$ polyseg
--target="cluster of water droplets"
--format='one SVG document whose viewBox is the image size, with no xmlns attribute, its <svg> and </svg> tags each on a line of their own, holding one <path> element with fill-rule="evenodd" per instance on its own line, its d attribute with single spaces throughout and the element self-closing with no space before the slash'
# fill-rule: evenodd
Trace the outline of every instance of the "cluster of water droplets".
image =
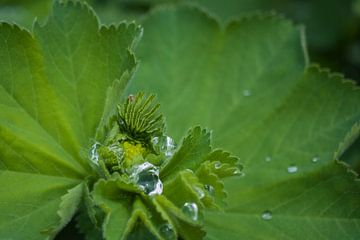
<svg viewBox="0 0 360 240">
<path fill-rule="evenodd" d="M 143 164 L 137 165 L 133 167 L 132 168 L 130 172 L 130 178 L 136 185 L 140 187 L 140 189 L 148 195 L 150 196 L 162 194 L 163 190 L 163 184 L 159 177 L 159 168 L 155 166 L 148 162 L 144 162 Z"/>
<path fill-rule="evenodd" d="M 292 174 L 298 172 L 299 169 L 297 165 L 293 164 L 292 164 L 290 165 L 286 168 L 286 169 L 288 173 Z M 312 159 L 311 157 L 311 162 L 314 163 L 318 163 L 320 161 L 320 157 L 316 155 Z M 272 157 L 269 155 L 264 158 L 265 162 L 270 162 L 272 161 Z"/>
</svg>

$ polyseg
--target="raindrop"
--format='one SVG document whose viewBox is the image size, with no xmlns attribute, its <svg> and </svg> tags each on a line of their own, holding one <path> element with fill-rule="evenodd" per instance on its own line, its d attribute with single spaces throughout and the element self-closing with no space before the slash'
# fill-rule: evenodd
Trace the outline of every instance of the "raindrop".
<svg viewBox="0 0 360 240">
<path fill-rule="evenodd" d="M 162 224 L 159 229 L 159 231 L 162 237 L 166 240 L 174 240 L 176 237 L 175 233 L 173 229 L 170 224 L 166 223 L 167 224 Z"/>
<path fill-rule="evenodd" d="M 261 216 L 263 220 L 266 220 L 267 221 L 272 219 L 272 212 L 268 210 L 267 210 L 263 212 Z"/>
<path fill-rule="evenodd" d="M 194 221 L 197 221 L 198 219 L 198 207 L 196 203 L 191 203 L 187 202 L 183 205 L 182 210 L 182 212 L 187 216 Z"/>
<path fill-rule="evenodd" d="M 212 197 L 213 196 L 215 195 L 215 190 L 213 186 L 211 185 L 205 184 L 204 187 Z"/>
<path fill-rule="evenodd" d="M 247 89 L 243 90 L 243 96 L 248 97 L 252 95 L 252 94 L 251 90 Z"/>
<path fill-rule="evenodd" d="M 163 194 L 162 193 L 163 189 L 163 185 L 159 177 L 159 169 L 150 163 L 149 162 L 145 162 L 145 163 L 135 166 L 131 171 L 130 179 L 138 185 L 142 190 L 143 191 L 150 196 Z"/>
<path fill-rule="evenodd" d="M 118 158 L 116 159 L 121 160 L 123 158 L 124 152 L 123 148 L 118 144 L 116 143 L 111 145 L 107 148 Z"/>
<path fill-rule="evenodd" d="M 245 173 L 244 173 L 238 169 L 237 169 L 233 171 L 233 175 L 242 176 L 242 177 L 245 176 Z"/>
<path fill-rule="evenodd" d="M 162 141 L 161 146 L 160 148 L 164 153 L 166 157 L 171 157 L 174 153 L 176 146 L 176 145 L 173 139 L 167 136 L 163 139 L 163 143 Z"/>
<path fill-rule="evenodd" d="M 204 198 L 205 194 L 203 190 L 199 187 L 196 186 L 194 187 L 193 188 L 199 197 L 200 199 Z"/>
<path fill-rule="evenodd" d="M 298 171 L 298 167 L 294 165 L 290 165 L 287 169 L 288 173 L 296 173 Z"/>
<path fill-rule="evenodd" d="M 159 144 L 159 137 L 153 137 L 151 140 L 151 142 L 155 145 Z"/>
<path fill-rule="evenodd" d="M 220 169 L 222 165 L 220 162 L 216 162 L 214 166 L 216 170 L 217 169 Z"/>
<path fill-rule="evenodd" d="M 98 165 L 99 158 L 98 149 L 98 148 L 101 144 L 99 142 L 95 142 L 92 146 L 90 152 L 90 159 L 94 164 Z"/>
<path fill-rule="evenodd" d="M 316 163 L 321 159 L 319 158 L 321 157 L 315 156 L 310 160 L 314 163 Z"/>
<path fill-rule="evenodd" d="M 272 157 L 270 156 L 266 156 L 265 159 L 266 162 L 270 162 L 272 159 Z"/>
</svg>

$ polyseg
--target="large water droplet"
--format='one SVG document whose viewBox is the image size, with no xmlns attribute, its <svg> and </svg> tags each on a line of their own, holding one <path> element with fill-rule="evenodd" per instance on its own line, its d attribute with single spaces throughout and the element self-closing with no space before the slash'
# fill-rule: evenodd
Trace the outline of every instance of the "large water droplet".
<svg viewBox="0 0 360 240">
<path fill-rule="evenodd" d="M 298 171 L 298 167 L 294 165 L 290 165 L 287 169 L 288 173 L 296 173 Z"/>
<path fill-rule="evenodd" d="M 194 187 L 193 188 L 197 194 L 200 199 L 204 198 L 205 196 L 205 192 L 199 187 L 196 186 Z"/>
<path fill-rule="evenodd" d="M 265 159 L 266 162 L 270 162 L 272 159 L 272 157 L 270 156 L 266 156 Z"/>
<path fill-rule="evenodd" d="M 142 190 L 143 191 L 150 196 L 154 195 L 158 195 L 162 194 L 163 189 L 163 185 L 159 177 L 159 169 L 150 163 L 149 162 L 145 162 L 145 163 L 138 165 L 134 166 L 131 171 L 130 179 L 138 185 Z"/>
<path fill-rule="evenodd" d="M 204 188 L 208 191 L 209 195 L 214 196 L 215 194 L 215 190 L 213 186 L 211 185 L 206 184 L 205 183 Z"/>
<path fill-rule="evenodd" d="M 192 202 L 192 203 L 187 202 L 183 205 L 182 210 L 182 212 L 187 216 L 194 221 L 197 221 L 198 219 L 198 208 L 197 204 Z"/>
<path fill-rule="evenodd" d="M 166 223 L 167 224 L 163 224 L 159 227 L 159 231 L 162 237 L 166 240 L 174 240 L 176 236 L 174 231 L 170 224 Z"/>
<path fill-rule="evenodd" d="M 251 90 L 247 89 L 243 90 L 243 96 L 248 97 L 252 95 L 252 94 Z"/>
<path fill-rule="evenodd" d="M 167 136 L 164 138 L 163 139 L 160 148 L 161 151 L 163 151 L 166 157 L 171 157 L 174 153 L 176 146 L 176 145 L 173 139 Z"/>
<path fill-rule="evenodd" d="M 101 144 L 99 142 L 95 142 L 92 146 L 90 152 L 90 159 L 94 164 L 98 165 L 99 158 L 98 149 L 98 148 Z"/>
<path fill-rule="evenodd" d="M 316 163 L 321 159 L 319 158 L 321 157 L 315 156 L 310 160 L 314 163 Z"/>
<path fill-rule="evenodd" d="M 272 212 L 268 210 L 267 210 L 263 212 L 261 216 L 263 220 L 266 220 L 267 221 L 272 219 Z"/>
</svg>

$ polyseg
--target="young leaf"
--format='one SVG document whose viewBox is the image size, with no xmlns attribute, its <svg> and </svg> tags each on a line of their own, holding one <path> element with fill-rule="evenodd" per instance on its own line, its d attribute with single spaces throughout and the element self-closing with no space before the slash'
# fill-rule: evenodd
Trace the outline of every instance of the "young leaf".
<svg viewBox="0 0 360 240">
<path fill-rule="evenodd" d="M 351 132 L 352 127 L 360 121 L 360 91 L 350 82 L 344 80 L 342 76 L 331 74 L 316 67 L 307 68 L 307 56 L 305 52 L 302 31 L 288 21 L 273 15 L 256 15 L 231 22 L 223 28 L 213 19 L 200 11 L 190 8 L 157 10 L 145 20 L 144 27 L 147 31 L 137 53 L 142 60 L 142 66 L 132 86 L 132 90 L 139 89 L 157 93 L 167 117 L 169 133 L 179 139 L 187 126 L 200 123 L 214 130 L 214 146 L 224 146 L 245 161 L 246 176 L 240 179 L 228 179 L 225 184 L 229 197 L 228 214 L 212 213 L 206 214 L 206 228 L 209 239 L 230 238 L 260 239 L 265 238 L 304 238 L 304 230 L 309 231 L 308 239 L 340 239 L 339 235 L 355 238 L 359 235 L 358 193 L 359 181 L 355 181 L 355 176 L 334 161 L 337 152 L 342 152 L 351 142 L 338 147 L 348 134 L 359 134 L 358 130 Z M 173 89 L 183 89 L 176 94 L 178 101 L 174 101 Z M 329 193 L 329 187 L 335 185 L 337 190 Z"/>
</svg>

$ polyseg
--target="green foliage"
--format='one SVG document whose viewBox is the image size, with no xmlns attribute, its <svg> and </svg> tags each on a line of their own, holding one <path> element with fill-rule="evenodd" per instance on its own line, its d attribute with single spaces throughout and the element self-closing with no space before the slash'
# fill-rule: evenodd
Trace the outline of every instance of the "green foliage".
<svg viewBox="0 0 360 240">
<path fill-rule="evenodd" d="M 152 12 L 143 22 L 145 34 L 136 51 L 142 63 L 131 83 L 137 61 L 132 52 L 142 30 L 133 23 L 100 27 L 96 16 L 86 4 L 65 1 L 54 5 L 53 11 L 46 24 L 35 23 L 31 32 L 7 23 L 0 23 L 0 182 L 0 239 L 53 239 L 77 212 L 77 225 L 87 240 L 114 239 L 299 239 L 357 239 L 360 235 L 360 212 L 359 207 L 360 185 L 356 175 L 340 161 L 349 154 L 357 161 L 357 148 L 344 154 L 360 135 L 360 90 L 350 81 L 317 66 L 309 66 L 303 29 L 274 14 L 248 14 L 262 5 L 262 1 L 243 1 L 244 11 L 236 20 L 221 23 L 196 7 L 165 7 Z M 153 96 L 142 93 L 153 92 L 157 94 L 166 117 L 169 135 L 180 141 L 179 148 L 159 140 L 172 140 L 165 133 L 164 119 Z M 223 19 L 241 12 L 230 4 L 215 9 Z M 145 189 L 154 182 L 163 184 L 156 194 L 149 194 Z M 244 175 L 238 158 L 217 147 L 224 147 L 239 156 L 246 170 Z M 215 1 L 198 1 L 209 9 L 215 8 Z M 127 92 L 141 92 L 128 98 L 121 104 Z M 116 163 L 116 168 L 108 168 L 108 161 Z M 208 126 L 212 132 L 196 125 Z"/>
<path fill-rule="evenodd" d="M 227 180 L 225 184 L 229 197 L 229 204 L 224 213 L 206 213 L 205 226 L 209 239 L 278 239 L 295 238 L 318 239 L 322 237 L 327 239 L 356 238 L 360 234 L 358 226 L 360 217 L 358 210 L 359 183 L 348 169 L 335 161 L 340 157 L 336 152 L 343 152 L 352 142 L 344 139 L 354 139 L 360 133 L 358 128 L 352 128 L 360 119 L 359 90 L 352 82 L 344 80 L 340 74 L 332 74 L 315 66 L 308 67 L 304 47 L 302 31 L 286 20 L 272 15 L 265 16 L 259 15 L 239 19 L 222 28 L 210 17 L 194 9 L 183 8 L 177 9 L 170 8 L 157 11 L 150 15 L 143 24 L 146 31 L 137 51 L 142 63 L 133 83 L 131 92 L 140 89 L 157 93 L 168 121 L 168 131 L 177 138 L 183 134 L 187 126 L 201 123 L 214 130 L 214 146 L 225 146 L 241 158 L 245 166 L 245 178 Z M 271 221 L 263 220 L 261 214 L 268 210 L 273 213 Z M 179 89 L 175 101 L 172 89 Z M 153 82 L 146 79 L 158 79 Z"/>
<path fill-rule="evenodd" d="M 122 24 L 115 26 L 99 28 L 95 15 L 85 5 L 70 3 L 55 4 L 53 13 L 44 27 L 36 23 L 32 33 L 10 24 L 0 23 L 0 55 L 1 59 L 0 70 L 0 109 L 1 113 L 0 126 L 0 173 L 2 186 L 0 197 L 1 206 L 0 223 L 0 239 L 44 239 L 48 236 L 53 236 L 69 221 L 76 210 L 81 194 L 81 182 L 86 176 L 94 174 L 87 160 L 81 153 L 88 148 L 90 141 L 103 127 L 102 123 L 106 122 L 110 112 L 116 112 L 117 95 L 121 94 L 136 64 L 135 58 L 129 49 L 133 46 L 140 30 L 135 24 Z"/>
</svg>

